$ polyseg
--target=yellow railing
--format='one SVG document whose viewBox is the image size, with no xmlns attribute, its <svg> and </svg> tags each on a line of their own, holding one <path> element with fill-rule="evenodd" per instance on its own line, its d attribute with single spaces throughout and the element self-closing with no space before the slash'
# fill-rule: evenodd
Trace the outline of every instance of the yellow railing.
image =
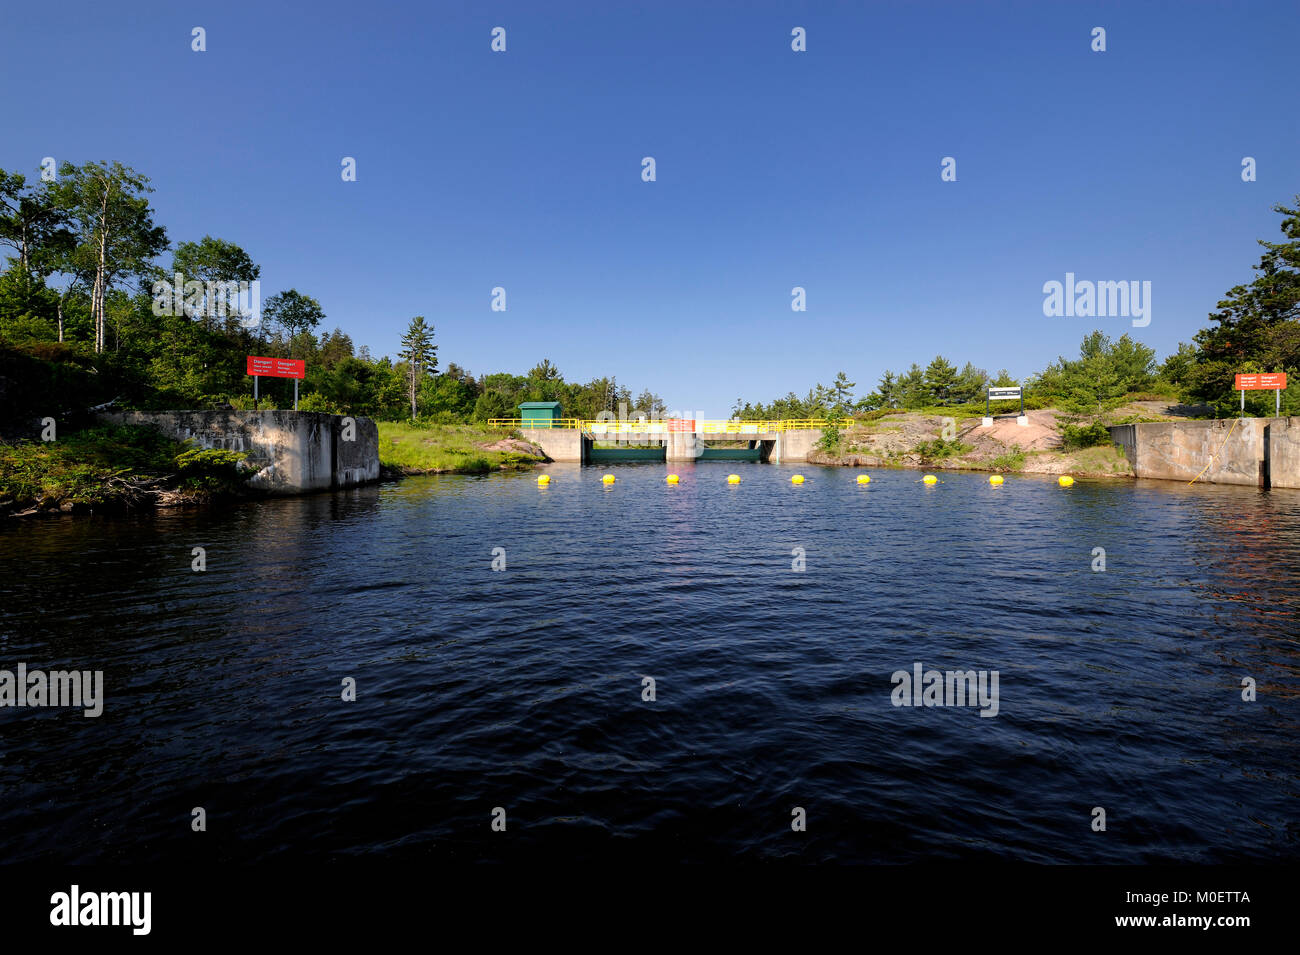
<svg viewBox="0 0 1300 955">
<path fill-rule="evenodd" d="M 555 419 L 550 421 L 537 421 L 531 420 L 526 423 L 520 418 L 490 418 L 487 423 L 489 427 L 516 429 L 524 428 L 535 429 L 579 429 L 583 423 L 580 419 L 572 418 Z"/>
<path fill-rule="evenodd" d="M 821 430 L 831 423 L 826 419 L 793 419 L 769 421 L 756 421 L 704 419 L 686 420 L 664 420 L 644 421 L 636 419 L 608 420 L 556 419 L 552 421 L 524 421 L 518 418 L 500 418 L 487 421 L 488 426 L 515 429 L 578 429 L 593 434 L 665 434 L 676 431 L 692 432 L 706 435 L 717 434 L 737 435 L 804 430 Z M 849 427 L 854 423 L 850 420 L 839 421 L 839 427 Z"/>
</svg>

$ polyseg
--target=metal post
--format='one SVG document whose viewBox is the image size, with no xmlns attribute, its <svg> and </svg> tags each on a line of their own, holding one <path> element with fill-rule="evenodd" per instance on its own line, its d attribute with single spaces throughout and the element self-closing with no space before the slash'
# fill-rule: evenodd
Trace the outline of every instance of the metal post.
<svg viewBox="0 0 1300 955">
<path fill-rule="evenodd" d="M 1244 389 L 1241 389 L 1241 416 L 1244 420 Z"/>
<path fill-rule="evenodd" d="M 260 376 L 254 375 L 254 410 L 257 409 L 259 397 L 259 384 Z"/>
<path fill-rule="evenodd" d="M 298 380 L 296 377 L 294 380 L 294 410 L 297 411 L 298 409 Z"/>
</svg>

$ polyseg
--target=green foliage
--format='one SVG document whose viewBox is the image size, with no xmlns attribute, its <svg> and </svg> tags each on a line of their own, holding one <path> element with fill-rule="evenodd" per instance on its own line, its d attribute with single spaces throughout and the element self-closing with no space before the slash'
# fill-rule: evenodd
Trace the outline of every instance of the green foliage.
<svg viewBox="0 0 1300 955">
<path fill-rule="evenodd" d="M 1278 203 L 1273 210 L 1283 216 L 1280 228 L 1287 242 L 1258 241 L 1266 250 L 1255 267 L 1256 276 L 1249 284 L 1234 286 L 1218 304 L 1218 310 L 1209 316 L 1214 325 L 1195 334 L 1195 360 L 1181 360 L 1172 370 L 1189 397 L 1214 404 L 1221 414 L 1235 414 L 1234 374 L 1255 371 L 1292 373 L 1300 370 L 1300 195 L 1295 196 L 1294 209 Z M 1271 394 L 1267 413 L 1272 414 Z"/>
<path fill-rule="evenodd" d="M 62 434 L 54 442 L 24 441 L 0 445 L 0 501 L 18 508 L 39 504 L 95 505 L 120 497 L 130 482 L 178 476 L 180 488 L 205 493 L 233 491 L 241 484 L 237 469 L 242 453 L 193 449 L 148 427 L 104 425 Z"/>
<path fill-rule="evenodd" d="M 1068 451 L 1091 447 L 1109 445 L 1112 441 L 1110 434 L 1106 427 L 1099 422 L 1094 422 L 1088 425 L 1080 426 L 1069 424 L 1063 424 L 1061 428 L 1062 449 Z"/>
<path fill-rule="evenodd" d="M 957 440 L 946 440 L 942 438 L 937 438 L 931 441 L 919 443 L 915 449 L 923 461 L 941 460 L 962 455 L 972 450 L 971 446 L 964 444 Z"/>
<path fill-rule="evenodd" d="M 1011 450 L 988 460 L 986 465 L 994 471 L 1006 471 L 1015 472 L 1023 469 L 1027 454 L 1017 445 L 1012 445 Z"/>
<path fill-rule="evenodd" d="M 153 223 L 153 210 L 146 195 L 152 192 L 148 177 L 118 162 L 88 162 L 80 166 L 65 162 L 60 169 L 57 184 L 51 186 L 52 201 L 63 211 L 72 236 L 67 249 L 56 256 L 51 268 L 68 276 L 68 281 L 99 290 L 89 301 L 94 329 L 94 352 L 101 353 L 108 349 L 108 298 L 124 280 L 145 281 L 156 272 L 152 260 L 168 246 L 165 228 Z"/>
<path fill-rule="evenodd" d="M 312 412 L 341 415 L 346 414 L 344 410 L 323 394 L 319 392 L 314 392 L 299 399 L 298 410 L 304 412 Z"/>
<path fill-rule="evenodd" d="M 939 406 L 944 406 L 952 403 L 958 382 L 956 368 L 940 355 L 935 357 L 927 367 L 923 375 L 924 388 L 933 404 Z"/>
<path fill-rule="evenodd" d="M 173 460 L 181 478 L 180 486 L 185 489 L 210 492 L 235 490 L 242 482 L 241 466 L 247 457 L 247 453 L 216 449 L 193 448 L 177 455 Z"/>
<path fill-rule="evenodd" d="M 1028 383 L 1027 388 L 1037 396 L 1074 415 L 1097 416 L 1122 404 L 1129 393 L 1150 388 L 1155 382 L 1155 350 L 1133 340 L 1126 334 L 1113 342 L 1100 330 L 1086 335 L 1081 345 L 1079 358 L 1072 360 L 1061 357 Z"/>
<path fill-rule="evenodd" d="M 314 329 L 324 320 L 325 314 L 319 301 L 292 288 L 269 297 L 262 308 L 263 320 L 273 328 L 281 329 L 290 341 L 296 336 Z"/>
<path fill-rule="evenodd" d="M 840 427 L 834 424 L 827 424 L 823 429 L 815 447 L 829 455 L 838 455 L 842 445 L 842 435 Z"/>
</svg>

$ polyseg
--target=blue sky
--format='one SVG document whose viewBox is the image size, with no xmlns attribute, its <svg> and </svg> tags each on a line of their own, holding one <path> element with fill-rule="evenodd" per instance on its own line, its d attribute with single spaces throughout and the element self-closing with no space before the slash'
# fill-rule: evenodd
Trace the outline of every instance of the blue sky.
<svg viewBox="0 0 1300 955">
<path fill-rule="evenodd" d="M 1293 106 L 1300 3 L 337 3 L 69 3 L 7 5 L 0 33 L 0 86 L 6 91 L 0 167 L 35 174 L 42 158 L 119 160 L 152 177 L 158 218 L 174 242 L 210 234 L 239 243 L 262 265 L 263 296 L 293 286 L 320 299 L 329 319 L 377 353 L 393 353 L 409 317 L 422 313 L 435 325 L 441 363 L 521 373 L 547 356 L 572 380 L 611 373 L 636 391 L 649 385 L 673 407 L 724 416 L 737 396 L 765 400 L 847 372 L 865 394 L 884 370 L 935 356 L 1030 375 L 1098 326 L 1116 337 L 1127 330 L 1165 355 L 1195 332 L 1227 289 L 1250 278 L 1260 239 L 1279 237 L 1273 204 L 1300 192 L 1300 129 Z M 1151 325 L 1137 329 L 1125 318 L 1045 318 L 1042 285 L 1069 272 L 1081 279 L 1152 282 Z M 940 181 L 940 160 L 957 159 L 957 182 Z M 641 157 L 656 158 L 657 182 L 641 181 Z M 790 310 L 792 287 L 807 289 L 807 312 Z M 807 29 L 807 53 L 790 50 L 793 27 Z M 357 182 L 341 181 L 342 157 L 356 157 Z M 489 310 L 493 287 L 506 288 L 507 312 Z M 1257 159 L 1257 182 L 1241 181 L 1242 157 Z M 494 26 L 506 28 L 507 52 L 490 51 Z M 192 27 L 206 29 L 207 52 L 191 51 Z M 1090 50 L 1094 26 L 1106 28 L 1107 52 Z"/>
</svg>

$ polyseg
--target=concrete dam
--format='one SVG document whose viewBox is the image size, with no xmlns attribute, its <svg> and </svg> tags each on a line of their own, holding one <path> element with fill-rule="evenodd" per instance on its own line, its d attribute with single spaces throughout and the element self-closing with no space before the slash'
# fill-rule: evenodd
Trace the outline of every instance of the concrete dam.
<svg viewBox="0 0 1300 955">
<path fill-rule="evenodd" d="M 719 460 L 752 460 L 774 463 L 804 463 L 822 434 L 821 427 L 790 427 L 788 422 L 717 422 L 691 421 L 684 426 L 675 422 L 566 422 L 561 427 L 542 422 L 531 428 L 528 421 L 511 420 L 502 424 L 518 429 L 523 438 L 539 446 L 551 461 L 584 464 L 636 459 L 672 461 Z M 601 448 L 599 444 L 615 444 L 614 448 Z"/>
</svg>

